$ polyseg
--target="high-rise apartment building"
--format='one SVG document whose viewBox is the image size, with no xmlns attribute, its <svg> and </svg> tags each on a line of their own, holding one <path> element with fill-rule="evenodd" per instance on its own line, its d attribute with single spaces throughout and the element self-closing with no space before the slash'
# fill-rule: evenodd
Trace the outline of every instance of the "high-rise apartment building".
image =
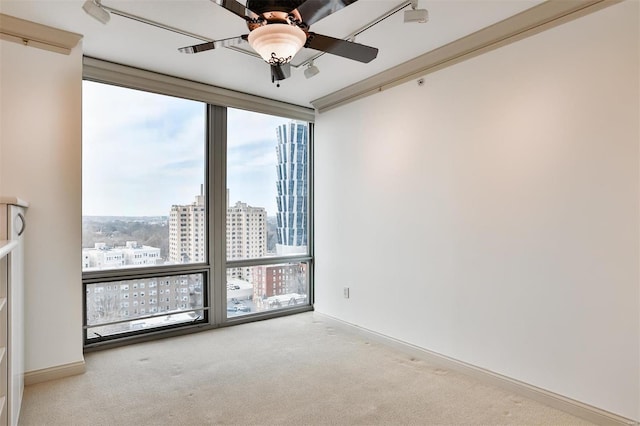
<svg viewBox="0 0 640 426">
<path fill-rule="evenodd" d="M 226 242 L 227 260 L 234 260 L 264 257 L 267 250 L 267 232 L 266 219 L 267 213 L 265 208 L 261 207 L 254 207 L 242 202 L 236 202 L 235 206 L 229 206 L 227 210 Z M 228 276 L 235 278 L 251 279 L 251 268 L 233 268 L 228 270 Z"/>
<path fill-rule="evenodd" d="M 282 255 L 298 253 L 305 253 L 307 249 L 307 240 L 308 162 L 308 123 L 292 121 L 277 127 L 277 207 L 277 240 L 276 251 L 278 255 Z"/>
<path fill-rule="evenodd" d="M 173 205 L 170 212 L 169 221 L 169 262 L 176 263 L 197 263 L 206 261 L 205 239 L 205 209 L 204 196 L 201 188 L 201 194 L 196 197 L 193 203 L 186 205 Z"/>
</svg>

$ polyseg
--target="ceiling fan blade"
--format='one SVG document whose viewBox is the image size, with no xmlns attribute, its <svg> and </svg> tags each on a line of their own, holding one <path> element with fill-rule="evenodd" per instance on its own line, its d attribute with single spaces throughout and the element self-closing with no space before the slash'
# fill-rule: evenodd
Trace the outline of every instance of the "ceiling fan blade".
<svg viewBox="0 0 640 426">
<path fill-rule="evenodd" d="M 310 26 L 314 23 L 335 12 L 357 1 L 358 0 L 305 0 L 297 9 L 302 18 L 303 22 Z"/>
<path fill-rule="evenodd" d="M 235 0 L 210 0 L 219 5 L 240 17 L 246 20 L 250 20 L 259 19 L 259 15 L 249 9 L 244 5 Z"/>
<path fill-rule="evenodd" d="M 365 63 L 368 63 L 377 57 L 378 49 L 376 48 L 360 44 L 315 33 L 309 32 L 308 35 L 307 41 L 304 47 L 310 48 L 339 56 Z"/>
<path fill-rule="evenodd" d="M 183 53 L 197 53 L 214 49 L 225 47 L 238 45 L 244 43 L 247 39 L 249 35 L 243 35 L 241 36 L 235 37 L 221 40 L 217 40 L 203 43 L 191 46 L 183 47 L 179 48 L 178 50 Z"/>
</svg>

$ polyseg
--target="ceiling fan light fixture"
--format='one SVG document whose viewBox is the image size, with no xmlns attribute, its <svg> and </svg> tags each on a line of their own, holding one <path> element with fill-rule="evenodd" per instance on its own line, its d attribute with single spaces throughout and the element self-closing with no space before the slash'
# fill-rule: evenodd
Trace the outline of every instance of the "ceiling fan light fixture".
<svg viewBox="0 0 640 426">
<path fill-rule="evenodd" d="M 100 2 L 92 0 L 86 0 L 82 7 L 85 12 L 89 15 L 103 24 L 107 24 L 110 19 L 110 14 L 106 10 L 102 8 Z"/>
<path fill-rule="evenodd" d="M 280 23 L 275 23 L 259 27 L 251 31 L 248 37 L 248 41 L 252 48 L 268 63 L 272 65 L 282 64 L 290 62 L 293 57 L 306 43 L 306 35 L 304 31 L 297 26 Z"/>
</svg>

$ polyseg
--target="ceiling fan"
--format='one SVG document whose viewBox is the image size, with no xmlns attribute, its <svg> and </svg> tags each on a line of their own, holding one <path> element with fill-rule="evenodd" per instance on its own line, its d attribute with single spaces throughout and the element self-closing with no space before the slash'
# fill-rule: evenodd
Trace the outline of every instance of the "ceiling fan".
<svg viewBox="0 0 640 426">
<path fill-rule="evenodd" d="M 234 37 L 180 48 L 179 51 L 186 53 L 197 53 L 218 48 L 237 45 L 247 42 L 271 67 L 272 82 L 283 80 L 290 76 L 290 62 L 297 52 L 304 47 L 309 48 L 365 63 L 372 61 L 377 55 L 379 49 L 353 42 L 315 33 L 308 30 L 312 24 L 353 3 L 358 0 L 246 0 L 246 6 L 235 0 L 211 0 L 215 3 L 245 20 L 250 33 Z"/>
</svg>

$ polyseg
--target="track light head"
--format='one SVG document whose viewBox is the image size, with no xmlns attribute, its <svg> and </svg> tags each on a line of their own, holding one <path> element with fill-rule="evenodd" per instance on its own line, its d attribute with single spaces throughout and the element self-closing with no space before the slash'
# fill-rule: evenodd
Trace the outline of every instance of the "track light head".
<svg viewBox="0 0 640 426">
<path fill-rule="evenodd" d="M 106 10 L 102 8 L 98 0 L 94 1 L 95 0 L 86 0 L 82 7 L 85 12 L 89 15 L 103 24 L 107 24 L 110 19 L 110 14 Z"/>
<path fill-rule="evenodd" d="M 319 67 L 314 66 L 313 61 L 309 63 L 308 67 L 304 70 L 304 74 L 307 79 L 308 79 L 314 76 L 320 72 L 318 68 Z"/>
<path fill-rule="evenodd" d="M 404 23 L 425 23 L 429 20 L 428 10 L 424 9 L 417 9 L 418 4 L 418 0 L 413 0 L 411 6 L 412 10 L 408 10 L 404 12 Z"/>
</svg>

